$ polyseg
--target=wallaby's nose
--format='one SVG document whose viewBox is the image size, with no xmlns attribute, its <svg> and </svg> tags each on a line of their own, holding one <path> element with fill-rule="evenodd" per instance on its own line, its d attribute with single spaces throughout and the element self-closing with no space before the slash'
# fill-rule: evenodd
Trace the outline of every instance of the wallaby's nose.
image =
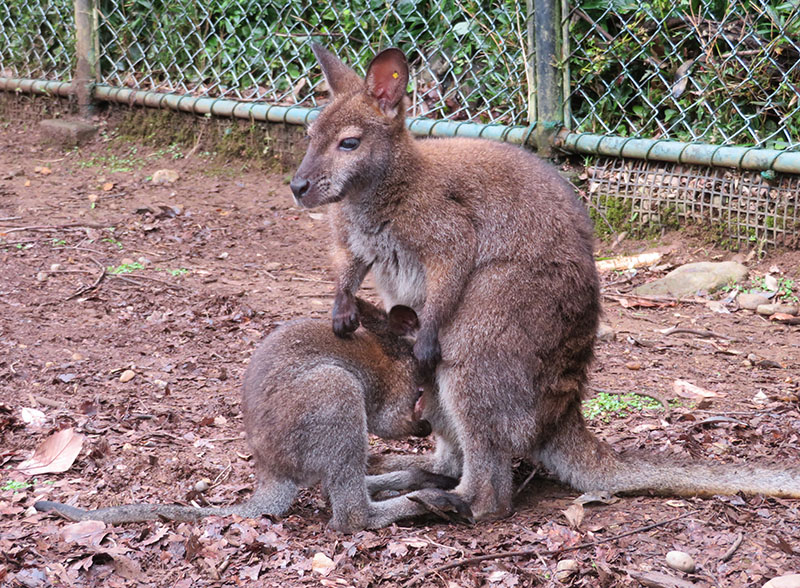
<svg viewBox="0 0 800 588">
<path fill-rule="evenodd" d="M 294 177 L 290 183 L 290 187 L 296 199 L 300 200 L 308 191 L 310 187 L 310 183 L 307 179 L 303 178 Z"/>
</svg>

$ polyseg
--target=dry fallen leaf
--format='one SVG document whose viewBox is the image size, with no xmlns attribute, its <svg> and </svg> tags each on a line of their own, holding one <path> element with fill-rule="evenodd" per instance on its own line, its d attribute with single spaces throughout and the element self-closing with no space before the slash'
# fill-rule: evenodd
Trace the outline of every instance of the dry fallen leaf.
<svg viewBox="0 0 800 588">
<path fill-rule="evenodd" d="M 27 475 L 63 472 L 69 469 L 80 452 L 85 437 L 75 432 L 73 428 L 67 428 L 53 434 L 40 444 L 30 459 L 24 461 L 18 466 L 18 470 Z"/>
<path fill-rule="evenodd" d="M 673 389 L 675 394 L 680 397 L 694 400 L 698 400 L 706 398 L 713 398 L 721 396 L 715 392 L 697 386 L 687 381 L 678 379 L 673 383 Z"/>
<path fill-rule="evenodd" d="M 89 546 L 99 546 L 104 538 L 108 533 L 105 522 L 94 520 L 87 520 L 66 525 L 61 531 L 61 536 L 64 541 L 69 543 L 72 542 L 82 545 Z"/>
<path fill-rule="evenodd" d="M 23 407 L 20 411 L 20 417 L 26 424 L 34 428 L 39 428 L 45 425 L 47 419 L 45 414 L 41 411 L 35 408 Z"/>
<path fill-rule="evenodd" d="M 102 185 L 102 190 L 107 192 L 112 190 L 114 187 L 114 183 L 112 182 L 107 182 Z"/>
<path fill-rule="evenodd" d="M 335 562 L 321 552 L 317 552 L 313 557 L 312 564 L 312 571 L 318 573 L 323 576 L 327 576 L 336 566 Z"/>
<path fill-rule="evenodd" d="M 584 518 L 585 513 L 583 505 L 579 503 L 573 503 L 566 509 L 561 511 L 566 518 L 570 526 L 574 529 L 578 529 Z"/>
</svg>

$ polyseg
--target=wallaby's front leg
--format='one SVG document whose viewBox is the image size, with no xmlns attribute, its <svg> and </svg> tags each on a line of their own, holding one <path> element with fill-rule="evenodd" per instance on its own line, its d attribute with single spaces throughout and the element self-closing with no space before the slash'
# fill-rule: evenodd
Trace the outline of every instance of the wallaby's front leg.
<svg viewBox="0 0 800 588">
<path fill-rule="evenodd" d="M 359 325 L 358 307 L 356 303 L 355 294 L 369 270 L 370 265 L 358 258 L 354 254 L 344 247 L 337 247 L 335 254 L 335 263 L 337 270 L 336 289 L 332 313 L 334 333 L 340 337 L 344 337 L 355 331 Z"/>
<path fill-rule="evenodd" d="M 449 220 L 450 227 L 443 228 L 439 226 L 433 227 L 440 236 L 431 238 L 426 243 L 422 256 L 426 274 L 426 300 L 420 316 L 420 330 L 417 335 L 414 347 L 414 353 L 422 368 L 432 372 L 441 358 L 441 351 L 439 341 L 439 329 L 448 321 L 459 302 L 474 264 L 476 242 L 473 227 L 462 217 L 453 216 Z M 458 235 L 460 241 L 456 243 L 441 236 Z"/>
</svg>

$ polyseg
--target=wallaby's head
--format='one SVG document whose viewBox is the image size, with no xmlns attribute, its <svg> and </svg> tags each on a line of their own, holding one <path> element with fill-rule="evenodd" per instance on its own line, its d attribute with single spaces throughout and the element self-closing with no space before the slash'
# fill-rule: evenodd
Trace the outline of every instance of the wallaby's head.
<svg viewBox="0 0 800 588">
<path fill-rule="evenodd" d="M 307 152 L 290 185 L 297 204 L 308 208 L 339 201 L 348 197 L 362 197 L 372 194 L 389 167 L 398 135 L 406 132 L 404 124 L 407 103 L 408 65 L 404 54 L 399 49 L 386 49 L 374 57 L 363 80 L 331 52 L 314 43 L 312 47 L 331 91 L 332 101 L 308 128 L 309 144 Z"/>
<path fill-rule="evenodd" d="M 427 421 L 422 419 L 423 395 L 432 393 L 433 383 L 421 369 L 413 353 L 413 337 L 419 329 L 419 320 L 414 310 L 406 306 L 396 305 L 387 313 L 368 302 L 357 298 L 362 327 L 374 335 L 382 349 L 384 356 L 388 358 L 388 364 L 382 368 L 387 385 L 383 387 L 380 397 L 374 398 L 374 404 L 377 410 L 372 417 L 371 431 L 384 438 L 395 438 L 408 435 L 425 436 L 431 434 L 431 426 Z"/>
</svg>

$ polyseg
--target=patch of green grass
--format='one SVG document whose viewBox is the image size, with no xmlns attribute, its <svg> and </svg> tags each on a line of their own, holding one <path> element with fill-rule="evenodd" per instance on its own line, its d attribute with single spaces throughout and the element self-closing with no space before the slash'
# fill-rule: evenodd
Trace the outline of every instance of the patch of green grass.
<svg viewBox="0 0 800 588">
<path fill-rule="evenodd" d="M 0 486 L 0 491 L 19 491 L 27 489 L 33 487 L 34 483 L 25 481 L 8 480 L 1 488 Z"/>
<path fill-rule="evenodd" d="M 587 400 L 583 403 L 583 411 L 584 417 L 591 420 L 600 417 L 607 421 L 612 416 L 627 416 L 630 412 L 648 409 L 658 409 L 662 408 L 661 404 L 657 401 L 648 397 L 633 393 L 619 394 L 611 394 L 603 392 L 598 392 L 594 397 Z"/>
<path fill-rule="evenodd" d="M 127 264 L 122 264 L 118 266 L 107 266 L 106 271 L 110 274 L 116 275 L 120 274 L 131 273 L 137 270 L 145 269 L 142 263 L 137 262 Z"/>
<path fill-rule="evenodd" d="M 765 277 L 758 277 L 750 279 L 750 287 L 734 283 L 726 285 L 721 288 L 722 292 L 760 293 L 772 290 L 767 286 Z M 785 277 L 783 278 L 777 278 L 778 286 L 774 300 L 778 300 L 789 303 L 797 303 L 800 299 L 794 291 L 795 285 L 794 279 Z"/>
<path fill-rule="evenodd" d="M 53 238 L 51 244 L 52 247 L 58 247 L 67 245 L 66 240 Z"/>
<path fill-rule="evenodd" d="M 165 271 L 171 275 L 176 277 L 185 275 L 189 273 L 189 270 L 185 268 L 178 268 L 174 269 L 167 269 L 163 271 Z"/>
</svg>

